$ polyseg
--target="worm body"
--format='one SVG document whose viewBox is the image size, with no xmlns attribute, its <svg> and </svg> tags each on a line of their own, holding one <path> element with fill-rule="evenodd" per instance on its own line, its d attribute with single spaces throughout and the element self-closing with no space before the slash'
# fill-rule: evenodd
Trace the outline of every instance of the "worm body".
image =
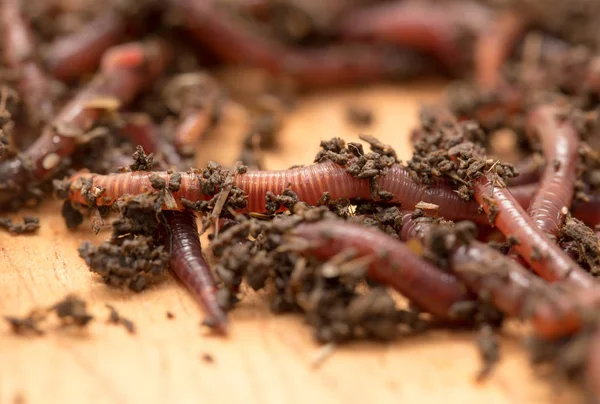
<svg viewBox="0 0 600 404">
<path fill-rule="evenodd" d="M 410 76 L 426 67 L 425 59 L 411 52 L 390 51 L 388 47 L 366 46 L 336 46 L 325 48 L 295 49 L 274 41 L 246 27 L 230 15 L 223 12 L 210 1 L 205 2 L 188 0 L 170 0 L 173 7 L 182 17 L 191 34 L 203 45 L 215 53 L 223 60 L 229 63 L 256 66 L 274 75 L 282 75 L 292 78 L 298 85 L 306 87 L 333 86 L 369 80 L 378 80 L 389 77 Z"/>
<path fill-rule="evenodd" d="M 294 233 L 310 242 L 308 253 L 322 259 L 327 259 L 347 249 L 353 249 L 356 253 L 356 257 L 372 257 L 373 261 L 369 266 L 369 277 L 391 286 L 420 307 L 440 318 L 448 319 L 450 315 L 449 310 L 453 304 L 465 300 L 469 300 L 469 296 L 464 287 L 452 276 L 441 271 L 432 264 L 417 256 L 406 246 L 394 238 L 375 229 L 365 229 L 363 226 L 336 220 L 334 221 L 323 221 L 312 224 L 302 224 L 294 229 Z"/>
<path fill-rule="evenodd" d="M 111 47 L 116 45 L 124 38 L 126 31 L 126 19 L 113 10 L 109 10 L 101 15 L 78 31 L 65 37 L 58 38 L 51 44 L 46 52 L 45 59 L 46 67 L 53 76 L 61 80 L 72 80 L 92 72 L 97 68 L 104 53 Z"/>
<path fill-rule="evenodd" d="M 587 386 L 588 393 L 592 399 L 590 402 L 596 404 L 600 403 L 600 330 L 596 330 L 592 336 L 589 345 L 589 352 L 587 356 L 587 360 L 585 374 L 586 388 Z"/>
<path fill-rule="evenodd" d="M 164 215 L 171 234 L 171 250 L 170 265 L 171 269 L 200 302 L 210 318 L 216 330 L 223 334 L 227 333 L 228 320 L 226 314 L 219 305 L 216 296 L 216 288 L 211 269 L 203 256 L 194 213 L 189 211 L 165 211 Z"/>
<path fill-rule="evenodd" d="M 375 39 L 392 42 L 396 44 L 419 50 L 433 55 L 445 65 L 451 72 L 456 72 L 465 65 L 466 54 L 461 54 L 461 45 L 460 40 L 463 35 L 458 19 L 470 25 L 470 29 L 475 31 L 481 28 L 489 18 L 487 10 L 472 3 L 456 2 L 433 6 L 429 4 L 415 1 L 405 1 L 375 5 L 370 8 L 357 10 L 341 20 L 339 29 L 344 37 L 352 39 Z"/>
<path fill-rule="evenodd" d="M 475 73 L 477 81 L 480 87 L 484 89 L 491 90 L 497 88 L 500 83 L 501 67 L 505 64 L 525 27 L 522 17 L 513 12 L 504 12 L 491 23 L 489 28 L 480 34 L 475 47 Z"/>
<path fill-rule="evenodd" d="M 483 176 L 474 183 L 474 197 L 481 205 L 490 218 L 493 225 L 497 227 L 505 236 L 515 236 L 519 243 L 513 247 L 538 275 L 551 282 L 564 280 L 583 287 L 592 287 L 595 283 L 593 277 L 587 273 L 574 262 L 539 229 L 507 188 L 495 186 L 492 180 L 487 176 Z"/>
<path fill-rule="evenodd" d="M 15 188 L 22 190 L 30 182 L 38 183 L 50 178 L 60 166 L 60 160 L 71 155 L 77 147 L 77 137 L 92 128 L 95 123 L 104 113 L 104 109 L 89 104 L 98 99 L 114 99 L 124 104 L 129 102 L 165 68 L 170 58 L 170 54 L 165 44 L 159 40 L 146 43 L 122 45 L 107 52 L 104 56 L 100 73 L 64 107 L 49 126 L 45 128 L 41 136 L 19 157 L 0 162 L 0 184 L 13 184 L 5 189 L 0 186 L 0 206 L 15 196 Z"/>
<path fill-rule="evenodd" d="M 576 177 L 576 168 L 578 160 L 579 137 L 574 127 L 567 121 L 559 122 L 558 110 L 555 106 L 546 105 L 537 108 L 529 114 L 528 126 L 540 139 L 547 164 L 540 182 L 540 187 L 529 207 L 529 213 L 537 227 L 550 236 L 557 237 L 560 228 L 564 222 L 565 215 L 560 212 L 563 207 L 570 209 L 573 199 Z"/>
<path fill-rule="evenodd" d="M 532 274 L 513 260 L 488 246 L 473 240 L 469 245 L 462 246 L 455 250 L 451 257 L 451 265 L 454 272 L 473 292 L 487 294 L 496 307 L 509 315 L 529 318 L 537 335 L 546 339 L 557 339 L 573 333 L 579 330 L 582 324 L 582 310 L 597 307 L 600 302 L 600 295 L 596 289 L 585 290 L 574 296 L 570 293 L 553 289 L 541 279 Z"/>
<path fill-rule="evenodd" d="M 20 74 L 18 85 L 24 103 L 28 118 L 34 127 L 49 121 L 53 115 L 52 94 L 49 79 L 36 60 L 36 45 L 29 24 L 22 12 L 22 0 L 5 0 L 0 3 L 0 13 L 3 30 L 3 50 L 4 58 L 8 66 Z"/>
<path fill-rule="evenodd" d="M 597 307 L 600 302 L 600 293 L 595 289 L 586 289 L 574 297 L 567 293 L 553 289 L 544 281 L 527 270 L 518 262 L 483 243 L 473 240 L 466 244 L 452 249 L 449 256 L 449 268 L 454 276 L 472 292 L 482 294 L 492 302 L 498 309 L 511 316 L 526 318 L 531 321 L 537 335 L 547 339 L 556 339 L 577 332 L 582 325 L 581 309 Z M 405 214 L 400 238 L 404 240 L 416 238 L 424 242 L 434 225 L 430 222 L 412 218 Z"/>
<path fill-rule="evenodd" d="M 169 142 L 161 136 L 157 127 L 150 116 L 143 114 L 123 114 L 122 115 L 125 122 L 120 132 L 126 137 L 130 139 L 133 144 L 142 146 L 146 153 L 153 153 L 156 155 L 162 155 L 166 164 L 176 170 L 183 170 L 185 167 L 182 159 L 174 145 Z"/>
<path fill-rule="evenodd" d="M 272 171 L 252 171 L 235 176 L 235 184 L 246 193 L 248 202 L 246 211 L 257 212 L 265 212 L 266 194 L 269 191 L 279 195 L 288 188 L 295 192 L 302 201 L 315 206 L 327 191 L 333 200 L 344 198 L 360 198 L 366 200 L 372 199 L 369 180 L 355 178 L 342 167 L 330 162 L 326 162 L 288 170 Z M 465 202 L 446 184 L 430 187 L 415 183 L 401 166 L 393 166 L 377 180 L 380 187 L 394 194 L 394 198 L 391 202 L 401 203 L 403 208 L 410 209 L 422 200 L 439 205 L 439 214 L 444 217 L 484 222 L 485 218 L 479 212 L 478 205 Z M 71 179 L 91 179 L 94 186 L 104 189 L 103 197 L 96 202 L 101 205 L 109 205 L 125 194 L 133 195 L 151 190 L 150 175 L 159 175 L 168 181 L 169 173 L 134 172 L 104 176 L 91 174 L 78 174 Z M 182 173 L 182 183 L 181 190 L 172 194 L 177 202 L 177 208 L 181 208 L 181 197 L 193 201 L 209 199 L 213 195 L 203 195 L 196 174 Z M 84 199 L 79 186 L 74 182 L 70 197 L 72 201 L 83 203 Z"/>
</svg>

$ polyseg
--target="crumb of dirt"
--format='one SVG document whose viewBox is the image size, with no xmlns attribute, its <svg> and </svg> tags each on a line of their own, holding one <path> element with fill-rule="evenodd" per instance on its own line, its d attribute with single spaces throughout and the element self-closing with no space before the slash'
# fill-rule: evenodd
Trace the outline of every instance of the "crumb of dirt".
<svg viewBox="0 0 600 404">
<path fill-rule="evenodd" d="M 595 232 L 578 219 L 570 217 L 567 217 L 564 224 L 559 233 L 561 243 L 570 242 L 574 242 L 578 258 L 578 262 L 586 267 L 593 275 L 598 276 L 600 273 L 600 244 Z"/>
<path fill-rule="evenodd" d="M 546 340 L 530 337 L 526 341 L 531 363 L 537 367 L 543 365 L 552 364 L 551 371 L 551 375 L 560 377 L 566 380 L 579 382 L 583 381 L 588 361 L 591 341 L 598 329 L 598 314 L 589 312 L 584 314 L 585 321 L 582 330 L 574 334 L 555 340 Z"/>
<path fill-rule="evenodd" d="M 61 212 L 62 215 L 65 220 L 66 225 L 68 229 L 74 229 L 83 223 L 84 218 L 82 213 L 74 207 L 71 201 L 65 200 L 62 207 Z"/>
<path fill-rule="evenodd" d="M 368 153 L 364 152 L 362 144 L 351 142 L 347 144 L 342 138 L 334 138 L 327 141 L 321 141 L 320 145 L 322 149 L 317 154 L 314 161 L 320 163 L 326 161 L 331 161 L 337 164 L 345 167 L 346 171 L 356 178 L 365 179 L 369 179 L 371 188 L 371 194 L 374 200 L 390 200 L 393 196 L 390 192 L 380 189 L 375 179 L 383 174 L 385 170 L 400 162 L 394 149 L 390 146 L 384 144 L 374 137 L 369 135 L 360 135 L 359 138 L 368 143 L 372 151 Z"/>
<path fill-rule="evenodd" d="M 191 170 L 192 173 L 196 174 L 202 191 L 206 195 L 214 195 L 209 201 L 200 201 L 192 202 L 182 197 L 182 204 L 185 208 L 203 213 L 202 226 L 199 234 L 203 234 L 211 225 L 216 223 L 218 218 L 229 219 L 234 219 L 230 211 L 236 211 L 247 207 L 247 199 L 244 191 L 234 184 L 235 175 L 247 172 L 247 167 L 238 162 L 232 170 L 225 169 L 216 162 L 209 162 L 206 169 L 200 170 Z"/>
<path fill-rule="evenodd" d="M 62 300 L 54 304 L 50 309 L 53 310 L 64 325 L 75 325 L 79 327 L 84 327 L 95 317 L 87 312 L 87 303 L 77 296 L 73 294 L 69 294 Z"/>
<path fill-rule="evenodd" d="M 315 339 L 323 343 L 340 342 L 358 339 L 386 340 L 425 329 L 426 321 L 417 314 L 399 309 L 386 289 L 377 285 L 369 287 L 366 277 L 368 261 L 354 258 L 352 251 L 346 251 L 325 262 L 303 256 L 297 252 L 302 250 L 302 242 L 289 233 L 300 223 L 317 221 L 327 217 L 333 219 L 338 217 L 328 206 L 310 207 L 300 202 L 291 207 L 289 214 L 276 214 L 270 221 L 255 219 L 241 219 L 213 240 L 211 247 L 216 260 L 215 271 L 222 283 L 220 302 L 229 309 L 239 297 L 240 285 L 244 279 L 253 290 L 274 290 L 275 294 L 269 294 L 271 310 L 277 313 L 286 312 L 301 312 L 314 330 Z M 393 211 L 379 212 L 384 223 L 398 223 Z"/>
<path fill-rule="evenodd" d="M 132 334 L 136 334 L 136 328 L 134 323 L 130 320 L 124 317 L 110 304 L 105 304 L 106 308 L 109 309 L 109 317 L 107 322 L 112 324 L 121 325 L 126 329 L 128 333 Z"/>
<path fill-rule="evenodd" d="M 23 223 L 13 223 L 11 219 L 7 218 L 0 218 L 0 227 L 6 230 L 12 234 L 24 234 L 36 232 L 40 228 L 39 218 L 35 216 L 30 216 L 28 215 L 23 217 Z"/>
<path fill-rule="evenodd" d="M 353 125 L 360 127 L 366 127 L 372 125 L 374 121 L 374 114 L 372 110 L 364 106 L 356 104 L 352 104 L 347 106 L 346 111 L 346 120 Z"/>
<path fill-rule="evenodd" d="M 142 194 L 131 198 L 126 198 L 117 202 L 116 207 L 119 211 L 119 216 L 113 223 L 113 232 L 111 238 L 97 246 L 87 242 L 83 243 L 78 250 L 80 255 L 88 265 L 91 271 L 99 274 L 108 285 L 120 287 L 126 286 L 135 291 L 140 291 L 146 288 L 150 282 L 160 279 L 164 274 L 169 262 L 169 254 L 165 247 L 163 239 L 163 228 L 158 219 L 162 205 L 160 195 L 153 194 L 149 195 Z"/>
<path fill-rule="evenodd" d="M 476 377 L 477 382 L 482 382 L 490 376 L 493 370 L 500 360 L 500 342 L 492 327 L 490 326 L 483 326 L 480 330 L 476 340 L 482 362 L 482 366 Z"/>
<path fill-rule="evenodd" d="M 13 333 L 19 335 L 36 335 L 40 336 L 45 334 L 45 331 L 40 327 L 40 323 L 47 317 L 47 310 L 32 310 L 29 314 L 23 317 L 7 316 L 3 317 L 10 325 Z"/>
<path fill-rule="evenodd" d="M 138 145 L 136 148 L 136 150 L 132 156 L 134 161 L 129 167 L 131 171 L 152 171 L 154 164 L 154 153 L 151 153 L 147 156 L 142 146 Z"/>
<path fill-rule="evenodd" d="M 361 221 L 367 226 L 371 226 L 379 228 L 382 231 L 392 236 L 397 238 L 403 224 L 403 216 L 397 207 L 382 207 L 372 203 L 366 203 L 360 204 L 356 207 L 355 215 L 358 217 L 365 215 Z M 346 217 L 343 214 L 339 216 Z"/>
<path fill-rule="evenodd" d="M 455 191 L 464 199 L 470 200 L 473 192 L 472 187 L 473 181 L 483 175 L 493 174 L 499 187 L 503 185 L 506 179 L 513 178 L 518 174 L 512 165 L 487 158 L 483 144 L 485 135 L 477 123 L 473 121 L 459 122 L 445 121 L 436 116 L 421 116 L 424 133 L 414 144 L 414 153 L 412 157 L 407 163 L 407 168 L 412 179 L 428 185 L 433 185 L 437 179 L 445 178 L 459 188 Z"/>
<path fill-rule="evenodd" d="M 204 362 L 209 364 L 213 364 L 215 361 L 214 357 L 211 354 L 207 353 L 203 353 L 201 357 Z"/>
</svg>

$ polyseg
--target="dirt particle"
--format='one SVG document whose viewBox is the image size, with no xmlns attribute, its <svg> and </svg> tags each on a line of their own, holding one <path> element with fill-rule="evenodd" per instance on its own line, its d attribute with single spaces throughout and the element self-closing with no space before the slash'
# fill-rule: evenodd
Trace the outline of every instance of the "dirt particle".
<svg viewBox="0 0 600 404">
<path fill-rule="evenodd" d="M 374 121 L 374 116 L 373 111 L 366 107 L 361 105 L 356 104 L 352 104 L 347 106 L 346 111 L 346 120 L 353 125 L 360 127 L 364 127 L 372 125 Z"/>
<path fill-rule="evenodd" d="M 27 215 L 23 217 L 23 223 L 13 223 L 11 219 L 7 218 L 0 218 L 0 228 L 4 229 L 14 235 L 19 234 L 24 234 L 36 232 L 40 227 L 40 223 L 38 217 Z"/>
<path fill-rule="evenodd" d="M 135 324 L 130 320 L 124 317 L 110 304 L 105 305 L 109 310 L 109 317 L 107 321 L 109 323 L 117 325 L 122 325 L 126 329 L 129 334 L 135 334 L 136 332 Z"/>
<path fill-rule="evenodd" d="M 492 326 L 483 326 L 480 330 L 476 340 L 482 362 L 482 366 L 476 377 L 477 382 L 481 382 L 488 378 L 499 361 L 500 359 L 500 342 L 493 330 Z"/>
<path fill-rule="evenodd" d="M 75 325 L 79 327 L 84 327 L 95 317 L 87 312 L 87 304 L 84 300 L 73 294 L 69 294 L 62 300 L 53 305 L 50 309 L 54 310 L 59 319 L 62 321 L 63 325 Z"/>
</svg>

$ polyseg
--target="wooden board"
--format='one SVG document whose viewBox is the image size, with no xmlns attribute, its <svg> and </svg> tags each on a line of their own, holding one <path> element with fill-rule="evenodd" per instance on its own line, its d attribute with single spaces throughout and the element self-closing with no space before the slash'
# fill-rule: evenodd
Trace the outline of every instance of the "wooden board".
<svg viewBox="0 0 600 404">
<path fill-rule="evenodd" d="M 77 252 L 78 245 L 85 240 L 97 242 L 107 237 L 107 231 L 94 236 L 86 224 L 74 232 L 67 231 L 60 215 L 60 202 L 49 201 L 33 213 L 41 215 L 41 229 L 37 235 L 14 237 L 4 232 L 0 233 L 0 315 L 22 315 L 35 306 L 51 304 L 70 292 L 76 292 L 90 301 L 92 311 L 99 316 L 86 333 L 69 333 L 51 328 L 45 337 L 25 338 L 12 335 L 6 323 L 0 321 L 0 403 L 221 403 L 339 403 L 343 402 L 412 403 L 573 403 L 581 398 L 571 388 L 544 380 L 530 368 L 520 334 L 508 331 L 503 338 L 503 360 L 493 376 L 480 386 L 473 379 L 480 364 L 473 333 L 440 332 L 387 344 L 358 343 L 338 348 L 320 368 L 314 369 L 310 364 L 320 348 L 313 340 L 310 329 L 295 315 L 276 316 L 270 313 L 261 294 L 251 296 L 231 314 L 232 325 L 230 338 L 225 339 L 211 335 L 199 325 L 204 316 L 201 309 L 180 283 L 171 279 L 140 294 L 117 291 L 107 287 L 89 272 Z M 276 169 L 311 162 L 321 140 L 337 136 L 356 142 L 359 131 L 347 124 L 344 112 L 348 102 L 357 101 L 373 107 L 377 123 L 367 131 L 394 146 L 404 160 L 411 155 L 407 132 L 415 125 L 419 103 L 435 100 L 440 94 L 442 83 L 375 87 L 359 90 L 332 91 L 305 97 L 286 124 L 279 151 L 267 153 L 267 168 Z M 240 112 L 233 109 L 228 114 L 231 123 L 202 142 L 198 164 L 204 164 L 210 159 L 229 166 L 238 154 L 243 125 L 238 118 Z M 132 337 L 123 328 L 104 325 L 106 303 L 112 304 L 124 315 L 135 321 L 139 332 Z M 213 364 L 201 359 L 207 353 L 214 358 Z M 167 320 L 166 311 L 174 313 L 176 318 Z"/>
</svg>

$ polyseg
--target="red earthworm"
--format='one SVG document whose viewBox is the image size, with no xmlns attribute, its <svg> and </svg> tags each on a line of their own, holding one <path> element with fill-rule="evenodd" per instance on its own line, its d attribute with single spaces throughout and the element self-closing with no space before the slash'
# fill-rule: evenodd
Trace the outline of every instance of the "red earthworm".
<svg viewBox="0 0 600 404">
<path fill-rule="evenodd" d="M 287 187 L 296 193 L 301 200 L 312 205 L 316 205 L 325 192 L 329 192 L 332 200 L 343 198 L 361 198 L 367 200 L 372 199 L 369 180 L 353 177 L 342 166 L 329 162 L 286 170 L 274 171 L 252 171 L 236 176 L 235 184 L 247 194 L 248 205 L 244 211 L 265 212 L 266 194 L 269 190 L 276 194 L 282 193 Z M 401 203 L 404 209 L 411 209 L 421 201 L 433 203 L 439 206 L 439 214 L 444 217 L 466 219 L 486 223 L 486 219 L 480 214 L 478 206 L 474 203 L 466 203 L 453 191 L 449 184 L 442 182 L 436 186 L 429 187 L 415 183 L 410 177 L 406 170 L 399 166 L 393 166 L 377 180 L 379 186 L 394 195 L 392 202 Z M 150 179 L 150 175 L 159 175 L 168 182 L 169 174 L 164 172 L 156 173 L 134 172 L 107 176 L 82 173 L 73 176 L 70 198 L 73 202 L 84 203 L 85 198 L 81 193 L 80 182 L 75 179 L 91 179 L 94 186 L 104 189 L 104 196 L 96 201 L 100 205 L 110 205 L 117 199 L 126 194 L 134 195 L 152 190 Z M 182 183 L 181 190 L 172 194 L 177 204 L 169 209 L 182 209 L 181 198 L 194 201 L 210 198 L 214 195 L 203 195 L 197 174 L 182 173 Z"/>
<path fill-rule="evenodd" d="M 174 142 L 178 151 L 185 155 L 193 155 L 200 139 L 208 130 L 214 122 L 215 118 L 219 111 L 222 94 L 222 90 L 215 78 L 205 72 L 199 71 L 177 75 L 166 84 L 162 93 L 168 109 L 180 118 L 174 134 Z"/>
<path fill-rule="evenodd" d="M 590 397 L 590 402 L 594 404 L 600 404 L 600 328 L 597 327 L 590 339 L 585 370 L 585 378 L 587 393 Z"/>
<path fill-rule="evenodd" d="M 509 57 L 520 36 L 524 29 L 524 22 L 522 17 L 513 12 L 504 12 L 494 19 L 487 29 L 479 35 L 475 48 L 475 74 L 478 85 L 483 89 L 490 90 L 497 88 L 500 84 L 501 77 L 501 68 Z"/>
<path fill-rule="evenodd" d="M 104 111 L 102 106 L 94 107 L 93 102 L 98 99 L 103 100 L 107 98 L 115 99 L 124 104 L 130 102 L 142 88 L 154 79 L 166 66 L 170 58 L 170 52 L 162 41 L 155 40 L 144 43 L 135 43 L 118 46 L 104 54 L 100 73 L 77 94 L 61 111 L 51 124 L 46 127 L 40 137 L 19 157 L 0 162 L 0 184 L 5 184 L 0 189 L 0 205 L 7 203 L 21 192 L 29 185 L 39 183 L 52 177 L 59 166 L 60 160 L 72 154 L 77 146 L 77 136 L 73 136 L 73 130 L 84 133 L 91 128 Z M 33 163 L 33 167 L 29 169 L 27 161 Z"/>
<path fill-rule="evenodd" d="M 511 316 L 526 317 L 531 321 L 537 334 L 543 338 L 554 339 L 576 332 L 582 325 L 581 308 L 597 307 L 600 302 L 600 293 L 595 289 L 586 290 L 574 297 L 565 291 L 556 290 L 515 261 L 483 243 L 473 240 L 467 245 L 462 245 L 452 249 L 449 255 L 449 264 L 451 272 L 474 293 L 484 294 L 498 309 Z M 415 238 L 424 241 L 435 224 L 408 216 L 399 237 L 404 240 Z"/>
<path fill-rule="evenodd" d="M 542 149 L 547 164 L 540 182 L 539 189 L 529 207 L 528 211 L 537 227 L 545 233 L 555 238 L 566 216 L 560 211 L 565 207 L 570 209 L 573 199 L 576 177 L 576 168 L 578 161 L 579 136 L 575 129 L 569 121 L 561 120 L 557 106 L 544 105 L 535 109 L 528 114 L 527 128 L 529 132 L 540 139 Z"/>
<path fill-rule="evenodd" d="M 298 225 L 292 233 L 310 242 L 309 247 L 303 252 L 323 259 L 327 259 L 345 250 L 350 249 L 354 250 L 357 257 L 374 257 L 368 268 L 368 275 L 373 279 L 388 284 L 401 293 L 421 308 L 440 318 L 449 319 L 451 315 L 449 310 L 454 303 L 471 299 L 464 287 L 452 276 L 441 271 L 432 264 L 414 254 L 407 246 L 396 239 L 378 230 L 366 228 L 363 226 L 338 220 L 326 220 L 315 223 L 307 223 Z"/>
<path fill-rule="evenodd" d="M 583 291 L 578 289 L 576 294 L 573 290 L 556 290 L 531 273 L 514 261 L 497 251 L 477 241 L 472 241 L 467 245 L 459 246 L 450 256 L 450 265 L 454 272 L 472 291 L 488 295 L 494 305 L 509 315 L 529 318 L 537 335 L 547 339 L 556 339 L 573 333 L 579 330 L 583 321 L 581 310 L 598 306 L 600 302 L 600 293 L 594 288 Z"/>
<path fill-rule="evenodd" d="M 153 153 L 156 155 L 162 156 L 166 164 L 171 168 L 182 171 L 185 167 L 183 160 L 173 145 L 159 134 L 159 130 L 149 116 L 145 114 L 125 113 L 121 115 L 124 120 L 124 125 L 121 129 L 121 133 L 128 138 L 135 145 L 140 145 L 146 153 Z"/>
<path fill-rule="evenodd" d="M 209 111 L 202 110 L 198 110 L 185 115 L 175 130 L 175 144 L 178 150 L 183 154 L 189 155 L 193 153 L 197 146 L 199 139 L 204 135 L 211 124 L 212 120 L 212 116 Z"/>
<path fill-rule="evenodd" d="M 127 29 L 127 23 L 125 17 L 114 10 L 110 10 L 103 13 L 80 30 L 66 36 L 60 37 L 50 44 L 45 53 L 45 65 L 49 72 L 58 79 L 66 81 L 75 79 L 87 73 L 93 72 L 98 66 L 104 52 L 124 39 Z"/>
<path fill-rule="evenodd" d="M 171 254 L 170 259 L 170 268 L 200 302 L 210 318 L 211 324 L 216 330 L 223 334 L 227 334 L 228 322 L 226 314 L 218 303 L 216 295 L 217 290 L 211 269 L 203 256 L 197 227 L 195 214 L 190 211 L 165 211 L 164 213 L 170 233 Z"/>
<path fill-rule="evenodd" d="M 29 22 L 23 14 L 21 0 L 5 0 L 0 4 L 0 12 L 3 29 L 3 50 L 4 58 L 8 66 L 20 75 L 18 86 L 22 97 L 29 122 L 35 127 L 49 121 L 53 115 L 52 94 L 50 81 L 36 60 L 36 46 Z"/>
<path fill-rule="evenodd" d="M 582 221 L 587 225 L 593 228 L 595 226 L 600 225 L 600 195 L 597 193 L 588 195 L 588 201 L 574 201 L 571 212 L 573 216 Z"/>
<path fill-rule="evenodd" d="M 513 247 L 538 275 L 550 282 L 565 280 L 573 284 L 589 288 L 595 284 L 593 277 L 587 273 L 569 258 L 556 244 L 552 243 L 543 231 L 539 229 L 507 188 L 499 186 L 489 174 L 474 181 L 474 197 L 490 218 L 490 222 L 500 230 L 506 237 L 515 236 L 519 243 Z"/>
<path fill-rule="evenodd" d="M 330 0 L 326 2 L 319 0 L 287 0 L 270 2 L 267 7 L 271 22 L 274 26 L 276 33 L 295 42 L 300 42 L 315 35 L 324 36 L 334 36 L 336 22 L 344 15 L 362 6 L 378 2 L 382 0 Z"/>
<path fill-rule="evenodd" d="M 508 179 L 505 183 L 511 187 L 526 185 L 538 182 L 543 172 L 545 165 L 545 160 L 538 155 L 530 155 L 515 164 L 515 170 L 520 173 L 517 177 Z"/>
<path fill-rule="evenodd" d="M 349 39 L 362 39 L 373 38 L 420 50 L 429 54 L 433 54 L 452 72 L 460 72 L 460 67 L 465 65 L 466 55 L 460 53 L 463 46 L 460 41 L 465 37 L 463 30 L 467 29 L 472 32 L 478 32 L 490 18 L 489 10 L 472 2 L 452 2 L 451 4 L 437 5 L 413 1 L 404 1 L 378 5 L 365 9 L 360 9 L 341 19 L 338 26 L 342 36 Z"/>
<path fill-rule="evenodd" d="M 402 77 L 420 73 L 432 64 L 425 64 L 425 59 L 411 52 L 399 52 L 385 47 L 354 45 L 337 46 L 326 48 L 296 49 L 287 47 L 255 32 L 236 21 L 233 16 L 219 10 L 212 1 L 170 0 L 172 6 L 180 15 L 193 37 L 220 57 L 223 61 L 233 64 L 244 64 L 258 67 L 274 75 L 283 75 L 291 77 L 297 84 L 308 87 L 331 86 L 370 80 L 378 80 L 388 77 Z"/>
</svg>

